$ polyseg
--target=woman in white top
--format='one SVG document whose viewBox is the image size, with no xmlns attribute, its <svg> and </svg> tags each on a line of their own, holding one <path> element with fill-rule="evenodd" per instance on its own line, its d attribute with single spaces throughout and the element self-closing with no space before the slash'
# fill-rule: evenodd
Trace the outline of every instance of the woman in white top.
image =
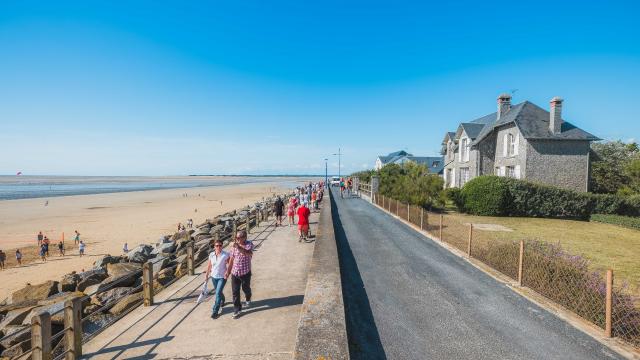
<svg viewBox="0 0 640 360">
<path fill-rule="evenodd" d="M 216 240 L 214 246 L 214 251 L 210 253 L 208 266 L 205 277 L 207 282 L 210 276 L 215 290 L 215 300 L 213 305 L 211 318 L 216 319 L 219 315 L 218 310 L 224 305 L 225 299 L 223 293 L 223 289 L 226 283 L 227 276 L 226 273 L 230 257 L 228 253 L 221 248 L 223 244 L 221 240 Z"/>
</svg>

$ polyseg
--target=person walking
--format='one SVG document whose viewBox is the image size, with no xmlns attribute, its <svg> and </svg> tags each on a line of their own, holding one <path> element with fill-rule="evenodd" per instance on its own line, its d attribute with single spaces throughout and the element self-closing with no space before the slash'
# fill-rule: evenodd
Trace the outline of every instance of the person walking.
<svg viewBox="0 0 640 360">
<path fill-rule="evenodd" d="M 245 296 L 245 307 L 249 307 L 252 295 L 250 286 L 251 276 L 251 265 L 253 250 L 253 243 L 247 240 L 247 233 L 242 230 L 237 233 L 237 235 L 231 251 L 229 263 L 226 275 L 232 274 L 232 289 L 234 309 L 233 318 L 238 318 L 242 310 L 242 304 L 240 298 L 240 290 L 241 286 Z"/>
<path fill-rule="evenodd" d="M 223 305 L 224 307 L 225 299 L 223 291 L 228 276 L 227 271 L 230 259 L 230 254 L 222 249 L 223 243 L 221 240 L 216 240 L 214 244 L 214 251 L 209 254 L 209 261 L 205 277 L 205 281 L 208 281 L 211 277 L 215 293 L 215 299 L 212 308 L 212 313 L 211 318 L 216 319 L 219 317 L 219 310 Z"/>
<path fill-rule="evenodd" d="M 0 270 L 4 270 L 5 268 L 6 255 L 1 249 L 0 251 Z"/>
<path fill-rule="evenodd" d="M 49 256 L 49 249 L 50 241 L 46 235 L 43 240 L 43 245 L 46 257 L 47 256 Z"/>
<path fill-rule="evenodd" d="M 293 223 L 295 226 L 294 214 L 295 216 L 295 206 L 296 202 L 295 201 L 295 197 L 292 197 L 289 202 L 287 212 L 289 228 Z"/>
<path fill-rule="evenodd" d="M 79 245 L 77 244 L 81 243 L 80 238 L 80 232 L 79 234 L 78 230 L 75 230 L 74 244 Z"/>
<path fill-rule="evenodd" d="M 40 231 L 37 236 L 37 240 L 38 246 L 41 246 L 42 244 L 42 240 L 43 242 L 44 237 L 42 233 L 42 231 Z"/>
<path fill-rule="evenodd" d="M 40 256 L 42 261 L 44 262 L 48 261 L 46 259 L 46 245 L 44 244 L 42 244 L 40 248 L 39 254 Z"/>
<path fill-rule="evenodd" d="M 299 239 L 299 243 L 304 239 L 306 240 L 308 236 L 310 211 L 307 206 L 307 202 L 303 202 L 301 206 L 297 210 L 298 219 Z"/>
<path fill-rule="evenodd" d="M 21 266 L 22 264 L 22 255 L 19 249 L 17 249 L 15 253 L 16 260 L 18 264 L 18 266 Z"/>
<path fill-rule="evenodd" d="M 64 244 L 61 240 L 58 244 L 58 248 L 60 256 L 64 256 L 65 254 Z"/>
<path fill-rule="evenodd" d="M 128 245 L 129 244 L 125 242 L 123 246 L 123 253 L 126 254 L 129 252 Z"/>
<path fill-rule="evenodd" d="M 85 251 L 85 245 L 83 241 L 79 241 L 79 256 L 82 257 L 84 255 Z"/>
<path fill-rule="evenodd" d="M 282 226 L 282 222 L 284 209 L 284 204 L 280 196 L 278 196 L 274 203 L 274 212 L 276 216 L 276 226 Z"/>
</svg>

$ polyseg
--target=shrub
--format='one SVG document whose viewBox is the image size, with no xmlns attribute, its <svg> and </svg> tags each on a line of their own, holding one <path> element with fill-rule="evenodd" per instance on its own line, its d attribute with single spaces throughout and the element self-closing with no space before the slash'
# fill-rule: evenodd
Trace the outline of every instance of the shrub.
<svg viewBox="0 0 640 360">
<path fill-rule="evenodd" d="M 512 200 L 505 212 L 505 214 L 512 216 L 546 217 L 559 218 L 570 218 L 587 220 L 592 211 L 593 203 L 587 194 L 577 192 L 540 184 L 514 179 L 506 179 L 507 189 Z"/>
<path fill-rule="evenodd" d="M 464 210 L 464 199 L 462 196 L 461 189 L 459 188 L 447 188 L 444 192 L 445 199 L 451 201 L 456 207 L 458 211 L 463 212 Z"/>
<path fill-rule="evenodd" d="M 631 217 L 618 215 L 604 214 L 592 214 L 591 217 L 591 221 L 612 224 L 634 229 L 640 230 L 640 218 L 636 217 Z"/>
<path fill-rule="evenodd" d="M 477 215 L 494 216 L 509 215 L 508 207 L 511 200 L 509 194 L 507 183 L 508 179 L 503 177 L 491 176 L 481 176 L 473 179 L 464 185 L 461 191 L 461 196 L 464 202 L 464 211 Z"/>
</svg>

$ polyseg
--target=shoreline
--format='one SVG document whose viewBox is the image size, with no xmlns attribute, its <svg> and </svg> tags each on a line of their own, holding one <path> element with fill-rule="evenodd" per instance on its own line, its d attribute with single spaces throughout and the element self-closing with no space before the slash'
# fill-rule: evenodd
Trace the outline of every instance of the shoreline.
<svg viewBox="0 0 640 360">
<path fill-rule="evenodd" d="M 0 289 L 0 301 L 28 283 L 35 284 L 51 279 L 57 279 L 68 272 L 92 268 L 95 260 L 106 254 L 120 255 L 125 241 L 130 249 L 141 243 L 155 243 L 161 235 L 174 234 L 179 222 L 184 223 L 189 218 L 198 223 L 228 211 L 251 205 L 265 197 L 290 189 L 286 181 L 271 181 L 273 182 L 210 186 L 206 187 L 136 191 L 59 197 L 44 208 L 40 199 L 21 199 L 0 201 L 0 247 L 7 255 L 8 268 L 0 272 L 3 285 Z M 49 262 L 39 261 L 39 254 L 34 254 L 37 231 L 41 231 L 51 239 Z M 73 245 L 73 233 L 76 229 L 80 232 L 81 238 L 86 244 L 86 256 L 78 257 L 77 246 Z M 28 253 L 23 253 L 23 267 L 15 267 L 15 248 L 26 248 Z M 65 233 L 65 257 L 58 257 L 57 243 L 61 240 L 62 232 Z"/>
</svg>

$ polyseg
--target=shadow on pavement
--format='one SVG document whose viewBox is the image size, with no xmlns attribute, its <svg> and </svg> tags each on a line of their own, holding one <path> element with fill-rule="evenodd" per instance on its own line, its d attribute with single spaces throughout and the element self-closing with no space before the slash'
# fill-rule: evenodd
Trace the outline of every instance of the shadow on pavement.
<svg viewBox="0 0 640 360">
<path fill-rule="evenodd" d="M 332 207 L 334 229 L 338 250 L 342 283 L 343 299 L 345 306 L 346 323 L 350 357 L 353 360 L 387 359 L 380 339 L 363 281 L 338 214 L 338 210 L 334 200 Z"/>
</svg>

